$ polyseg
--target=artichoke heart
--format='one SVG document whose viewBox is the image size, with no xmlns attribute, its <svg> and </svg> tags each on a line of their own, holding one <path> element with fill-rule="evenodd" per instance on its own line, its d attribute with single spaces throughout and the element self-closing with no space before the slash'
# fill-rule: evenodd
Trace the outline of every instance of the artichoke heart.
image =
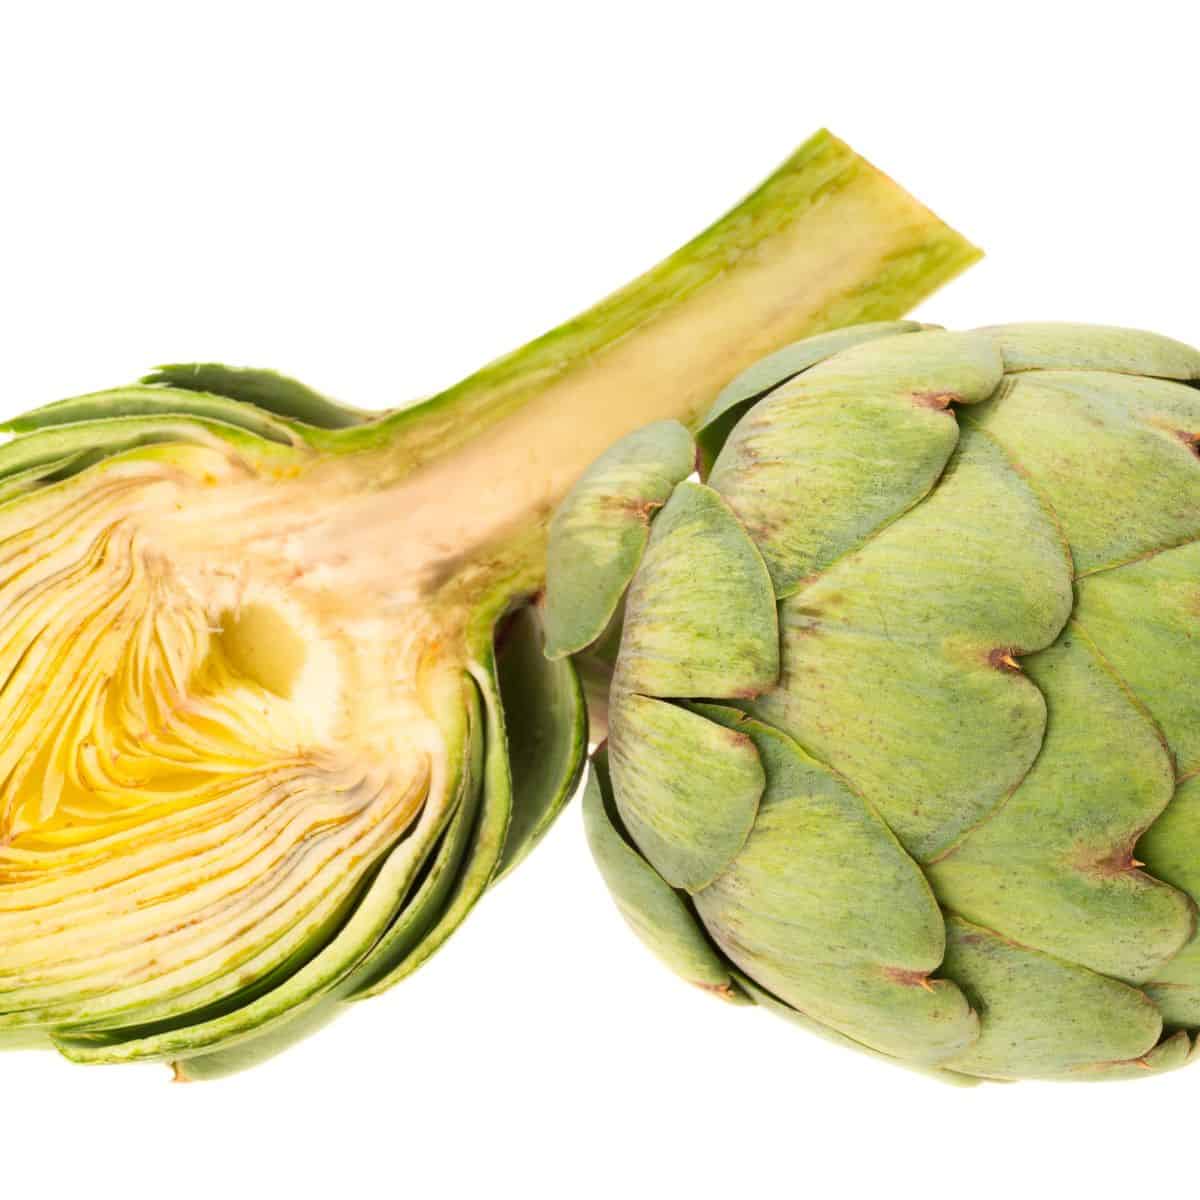
<svg viewBox="0 0 1200 1200">
<path fill-rule="evenodd" d="M 804 335 L 852 321 L 896 317 L 978 257 L 973 247 L 837 139 L 818 133 L 748 199 L 665 262 L 581 316 L 420 404 L 376 413 L 346 407 L 278 374 L 206 363 L 165 366 L 135 385 L 53 403 L 10 421 L 0 460 L 0 1046 L 54 1046 L 77 1062 L 170 1061 L 181 1078 L 215 1077 L 261 1061 L 412 972 L 445 942 L 485 890 L 515 867 L 544 834 L 577 782 L 586 750 L 585 696 L 571 661 L 545 658 L 541 592 L 549 514 L 596 453 L 650 419 L 696 419 L 722 385 L 761 355 Z"/>
<path fill-rule="evenodd" d="M 607 708 L 609 734 L 584 798 L 587 833 L 598 865 L 630 926 L 681 976 L 717 995 L 755 1001 L 835 1040 L 956 1082 L 987 1078 L 1111 1079 L 1141 1076 L 1191 1061 L 1200 1024 L 1200 700 L 1200 352 L 1154 333 L 1071 325 L 1013 325 L 963 333 L 877 321 L 785 346 L 732 380 L 695 431 L 702 480 L 692 480 L 689 430 L 665 421 L 634 432 L 595 461 L 566 499 L 551 525 L 547 646 L 559 656 L 614 641 Z"/>
</svg>

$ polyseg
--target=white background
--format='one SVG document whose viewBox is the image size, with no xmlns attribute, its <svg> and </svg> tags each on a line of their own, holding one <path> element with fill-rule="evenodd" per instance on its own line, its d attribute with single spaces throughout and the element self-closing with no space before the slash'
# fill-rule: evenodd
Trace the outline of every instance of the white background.
<svg viewBox="0 0 1200 1200">
<path fill-rule="evenodd" d="M 1200 340 L 1196 43 L 1186 4 L 974 4 L 596 4 L 108 3 L 0 3 L 0 404 L 5 412 L 130 379 L 155 362 L 212 358 L 280 368 L 351 402 L 382 406 L 432 390 L 548 327 L 658 260 L 751 187 L 817 126 L 830 126 L 988 250 L 989 259 L 922 309 L 925 318 L 957 325 L 1041 317 L 1127 323 Z M 959 1092 L 828 1046 L 757 1011 L 729 1009 L 675 981 L 629 936 L 593 873 L 573 807 L 527 866 L 484 901 L 455 941 L 414 979 L 256 1072 L 219 1083 L 172 1087 L 163 1068 L 78 1069 L 43 1052 L 0 1059 L 0 1192 L 7 1196 L 483 1195 L 516 1196 L 953 1196 L 1193 1194 L 1199 1072 L 1116 1085 L 995 1085 Z"/>
</svg>

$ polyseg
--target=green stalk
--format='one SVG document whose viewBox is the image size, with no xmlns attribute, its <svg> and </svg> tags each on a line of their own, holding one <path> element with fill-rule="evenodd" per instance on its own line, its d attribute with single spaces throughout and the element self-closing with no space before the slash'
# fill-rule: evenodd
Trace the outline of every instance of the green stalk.
<svg viewBox="0 0 1200 1200">
<path fill-rule="evenodd" d="M 407 577 L 425 577 L 429 588 L 478 593 L 481 557 L 487 580 L 540 575 L 547 516 L 588 463 L 623 435 L 651 421 L 672 417 L 694 426 L 725 383 L 750 364 L 791 341 L 850 323 L 898 318 L 978 258 L 980 251 L 833 135 L 823 130 L 812 137 L 751 195 L 663 263 L 579 316 L 427 401 L 352 431 L 360 446 L 383 456 L 374 474 L 387 500 L 403 509 Z"/>
</svg>

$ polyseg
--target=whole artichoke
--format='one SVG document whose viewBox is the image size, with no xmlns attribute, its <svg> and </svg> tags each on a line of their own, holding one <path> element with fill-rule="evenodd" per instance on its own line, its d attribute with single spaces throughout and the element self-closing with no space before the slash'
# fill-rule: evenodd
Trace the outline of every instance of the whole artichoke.
<svg viewBox="0 0 1200 1200">
<path fill-rule="evenodd" d="M 761 354 L 807 332 L 873 316 L 896 317 L 976 257 L 976 250 L 833 136 L 818 134 L 734 211 L 666 262 L 581 317 L 422 404 L 378 415 L 343 407 L 280 375 L 203 364 L 165 368 L 136 385 L 53 404 L 9 423 L 17 436 L 0 450 L 0 1046 L 53 1045 L 80 1062 L 169 1060 L 189 1079 L 243 1068 L 410 973 L 444 942 L 487 886 L 522 859 L 571 792 L 585 751 L 584 705 L 573 665 L 543 659 L 538 609 L 549 513 L 588 462 L 607 445 L 655 416 L 695 417 L 722 382 Z"/>
<path fill-rule="evenodd" d="M 682 424 L 661 421 L 631 435 L 594 462 L 552 523 L 548 626 L 552 654 L 579 652 L 624 613 L 608 702 L 609 737 L 585 795 L 586 830 L 602 873 L 629 923 L 683 978 L 731 999 L 751 999 L 858 1047 L 949 1077 L 1112 1079 L 1170 1069 L 1194 1057 L 1191 1034 L 1200 1028 L 1200 944 L 1195 937 L 1200 878 L 1200 499 L 1200 352 L 1154 334 L 1068 325 L 1015 325 L 959 334 L 905 324 L 872 324 L 806 340 L 766 358 L 727 387 L 693 440 Z"/>
</svg>

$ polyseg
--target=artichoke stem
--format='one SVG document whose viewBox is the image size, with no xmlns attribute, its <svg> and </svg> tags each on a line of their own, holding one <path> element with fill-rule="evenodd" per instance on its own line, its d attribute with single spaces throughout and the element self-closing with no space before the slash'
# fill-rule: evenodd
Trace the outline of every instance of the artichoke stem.
<svg viewBox="0 0 1200 1200">
<path fill-rule="evenodd" d="M 524 570 L 537 587 L 548 516 L 575 480 L 599 453 L 635 428 L 668 416 L 693 426 L 725 383 L 755 360 L 794 340 L 847 324 L 899 317 L 978 258 L 981 252 L 842 142 L 823 130 L 803 145 L 764 183 L 720 220 L 665 261 L 585 313 L 420 405 L 390 414 L 369 428 L 374 451 L 383 455 L 375 503 L 400 507 L 405 533 L 403 572 L 437 591 L 446 580 L 458 590 Z M 371 528 L 371 519 L 353 514 L 350 528 Z"/>
</svg>

